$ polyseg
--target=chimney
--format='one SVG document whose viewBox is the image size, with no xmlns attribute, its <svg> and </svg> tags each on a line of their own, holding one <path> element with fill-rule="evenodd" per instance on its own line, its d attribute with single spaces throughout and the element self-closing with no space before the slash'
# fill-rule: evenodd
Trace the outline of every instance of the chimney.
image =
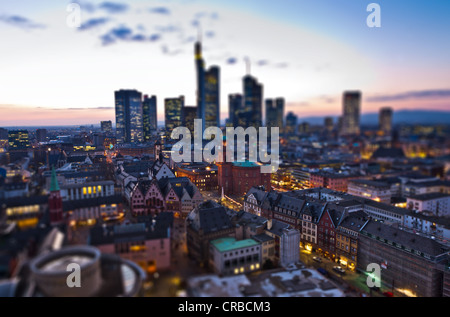
<svg viewBox="0 0 450 317">
<path fill-rule="evenodd" d="M 267 229 L 270 230 L 272 229 L 272 219 L 269 219 L 267 223 Z"/>
</svg>

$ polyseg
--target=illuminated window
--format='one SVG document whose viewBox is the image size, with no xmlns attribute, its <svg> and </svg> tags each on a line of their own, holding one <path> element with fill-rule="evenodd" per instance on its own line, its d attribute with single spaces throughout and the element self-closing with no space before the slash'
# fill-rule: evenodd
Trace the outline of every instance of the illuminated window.
<svg viewBox="0 0 450 317">
<path fill-rule="evenodd" d="M 86 195 L 87 193 L 87 188 L 85 187 L 83 187 L 83 195 Z"/>
<path fill-rule="evenodd" d="M 88 188 L 88 194 L 91 195 L 92 193 L 92 188 L 90 185 Z"/>
<path fill-rule="evenodd" d="M 101 185 L 98 185 L 97 188 L 98 192 L 101 193 L 102 189 Z"/>
</svg>

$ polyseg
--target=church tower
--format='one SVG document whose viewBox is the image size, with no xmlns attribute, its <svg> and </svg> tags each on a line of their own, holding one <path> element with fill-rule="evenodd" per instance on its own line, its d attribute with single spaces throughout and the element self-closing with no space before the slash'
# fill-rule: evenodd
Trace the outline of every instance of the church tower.
<svg viewBox="0 0 450 317">
<path fill-rule="evenodd" d="M 234 165 L 230 162 L 227 162 L 226 157 L 227 145 L 226 138 L 224 135 L 223 140 L 223 151 L 222 153 L 223 157 L 222 162 L 217 162 L 216 164 L 218 167 L 218 176 L 219 194 L 229 195 L 232 191 L 233 182 L 232 169 L 232 165 Z"/>
<path fill-rule="evenodd" d="M 53 224 L 59 224 L 63 222 L 63 210 L 62 199 L 54 167 L 53 166 L 52 170 L 50 186 L 50 194 L 48 200 L 48 209 L 50 217 L 50 222 L 53 226 Z"/>
</svg>

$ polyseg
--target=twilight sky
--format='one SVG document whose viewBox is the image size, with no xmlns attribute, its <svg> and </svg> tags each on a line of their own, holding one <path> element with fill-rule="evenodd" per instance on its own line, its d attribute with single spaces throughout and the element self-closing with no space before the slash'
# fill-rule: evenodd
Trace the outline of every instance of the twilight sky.
<svg viewBox="0 0 450 317">
<path fill-rule="evenodd" d="M 159 120 L 163 120 L 164 98 L 185 96 L 187 105 L 195 105 L 195 75 L 193 45 L 201 25 L 206 66 L 217 65 L 221 67 L 221 120 L 228 116 L 228 94 L 242 92 L 242 78 L 246 73 L 245 58 L 252 60 L 251 72 L 264 86 L 264 98 L 285 97 L 288 111 L 293 111 L 301 117 L 335 115 L 342 112 L 341 97 L 344 90 L 361 90 L 363 94 L 362 112 L 376 112 L 380 107 L 390 106 L 396 109 L 421 109 L 450 110 L 450 44 L 448 32 L 450 28 L 450 1 L 360 0 L 202 0 L 106 1 L 18 0 L 12 1 L 0 0 L 0 126 L 29 125 L 98 124 L 100 120 L 114 120 L 114 89 L 137 89 L 145 94 L 157 95 Z M 366 25 L 367 5 L 376 1 L 381 7 L 381 28 L 370 28 Z M 81 4 L 81 28 L 72 28 L 67 25 L 67 5 L 72 2 Z"/>
</svg>

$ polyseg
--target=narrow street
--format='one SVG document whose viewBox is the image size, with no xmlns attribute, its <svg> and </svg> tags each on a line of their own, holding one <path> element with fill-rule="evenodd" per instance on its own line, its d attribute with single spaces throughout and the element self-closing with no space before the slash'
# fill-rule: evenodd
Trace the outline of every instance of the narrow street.
<svg viewBox="0 0 450 317">
<path fill-rule="evenodd" d="M 333 267 L 338 265 L 337 263 L 315 253 L 311 253 L 305 250 L 300 250 L 300 260 L 307 266 L 315 269 L 322 268 L 327 271 L 328 278 L 341 285 L 343 289 L 348 291 L 348 296 L 359 296 L 384 297 L 383 292 L 391 292 L 391 289 L 382 286 L 379 291 L 371 290 L 367 285 L 367 275 L 358 271 L 351 271 L 346 269 L 344 274 L 341 274 L 333 270 Z M 403 297 L 404 295 L 395 291 L 394 294 L 397 297 Z M 320 257 L 321 262 L 314 261 L 313 257 Z"/>
</svg>

